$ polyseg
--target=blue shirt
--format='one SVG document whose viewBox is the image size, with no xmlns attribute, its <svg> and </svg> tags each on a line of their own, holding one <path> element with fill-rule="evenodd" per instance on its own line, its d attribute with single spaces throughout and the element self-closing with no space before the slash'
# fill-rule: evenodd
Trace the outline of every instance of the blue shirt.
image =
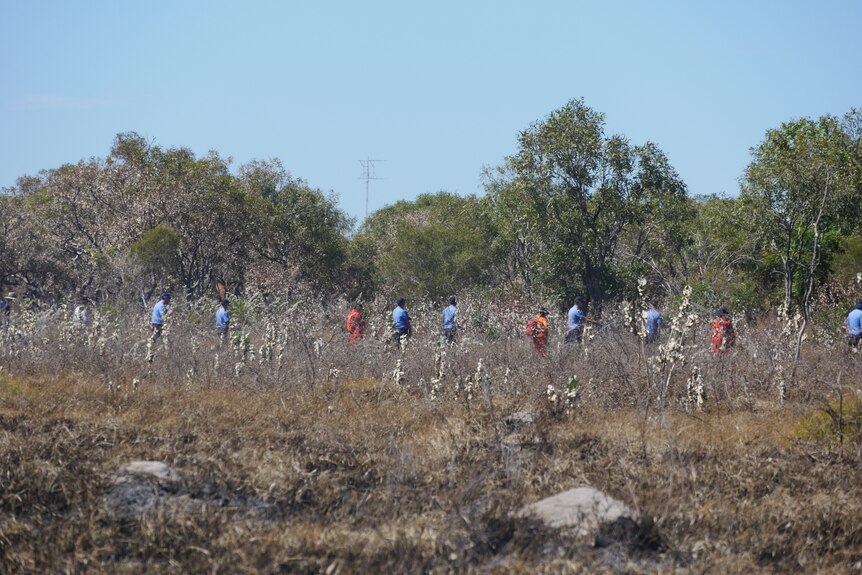
<svg viewBox="0 0 862 575">
<path fill-rule="evenodd" d="M 575 304 L 568 312 L 567 326 L 569 330 L 575 329 L 582 324 L 585 320 L 585 313 Z"/>
<path fill-rule="evenodd" d="M 229 314 L 227 310 L 224 306 L 220 306 L 217 310 L 215 316 L 216 328 L 221 329 L 227 329 L 230 319 Z"/>
<path fill-rule="evenodd" d="M 443 312 L 443 329 L 450 329 L 455 328 L 455 323 L 457 312 L 457 307 L 454 305 L 449 305 Z"/>
<path fill-rule="evenodd" d="M 862 310 L 858 309 L 853 309 L 849 314 L 847 318 L 847 322 L 848 330 L 849 335 L 857 335 L 862 333 Z"/>
<path fill-rule="evenodd" d="M 165 304 L 163 300 L 159 300 L 155 305 L 152 311 L 151 323 L 155 325 L 162 325 L 163 321 L 163 317 L 165 312 Z"/>
<path fill-rule="evenodd" d="M 662 321 L 660 313 L 655 309 L 651 309 L 647 311 L 645 326 L 646 332 L 650 334 L 654 334 L 658 333 L 659 328 Z"/>
<path fill-rule="evenodd" d="M 409 327 L 410 323 L 410 318 L 406 310 L 399 306 L 394 309 L 392 313 L 392 319 L 395 329 L 400 330 L 405 330 Z"/>
</svg>

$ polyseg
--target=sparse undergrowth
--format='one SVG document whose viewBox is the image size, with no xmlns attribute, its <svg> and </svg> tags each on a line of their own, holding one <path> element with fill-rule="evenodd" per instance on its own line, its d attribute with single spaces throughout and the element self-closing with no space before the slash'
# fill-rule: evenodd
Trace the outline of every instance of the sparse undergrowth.
<svg viewBox="0 0 862 575">
<path fill-rule="evenodd" d="M 469 405 L 448 397 L 433 401 L 417 388 L 371 378 L 278 389 L 147 383 L 138 388 L 111 389 L 81 377 L 5 377 L 0 395 L 0 560 L 3 572 L 174 572 L 178 573 L 500 571 L 514 572 L 641 571 L 723 572 L 790 571 L 846 572 L 862 563 L 862 500 L 858 478 L 862 460 L 859 441 L 799 440 L 796 431 L 813 409 L 766 403 L 740 412 L 717 407 L 690 414 L 668 409 L 654 416 L 646 411 L 583 406 L 563 416 L 537 394 L 495 396 L 493 404 Z M 582 484 L 594 486 L 632 504 L 655 522 L 663 543 L 654 549 L 601 549 L 567 543 L 556 534 L 511 516 L 521 505 Z M 118 468 L 134 459 L 164 460 L 183 477 L 178 495 L 206 502 L 201 507 L 157 510 L 138 519 L 117 519 L 105 509 L 105 495 Z M 532 440 L 515 449 L 504 441 L 506 415 L 527 408 L 536 414 Z"/>
</svg>

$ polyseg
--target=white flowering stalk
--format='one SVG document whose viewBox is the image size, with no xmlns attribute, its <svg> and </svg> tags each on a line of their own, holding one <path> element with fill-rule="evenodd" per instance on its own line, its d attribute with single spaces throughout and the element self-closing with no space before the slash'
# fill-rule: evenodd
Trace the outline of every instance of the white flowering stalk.
<svg viewBox="0 0 862 575">
<path fill-rule="evenodd" d="M 554 385 L 549 384 L 546 391 L 546 396 L 549 401 L 553 407 L 557 406 L 560 400 L 560 398 Z"/>
<path fill-rule="evenodd" d="M 436 379 L 441 380 L 445 378 L 444 360 L 446 353 L 439 345 L 435 351 L 435 365 Z"/>
<path fill-rule="evenodd" d="M 326 381 L 331 381 L 337 383 L 339 377 L 342 370 L 337 369 L 334 364 L 330 364 L 326 377 Z"/>
<path fill-rule="evenodd" d="M 396 362 L 396 366 L 392 373 L 392 377 L 395 384 L 399 386 L 403 384 L 405 378 L 405 374 L 402 369 L 402 360 L 399 358 Z"/>
<path fill-rule="evenodd" d="M 640 308 L 640 321 L 637 325 L 637 334 L 642 338 L 646 338 L 647 333 L 646 328 L 648 310 L 646 304 L 647 279 L 642 277 L 638 279 L 637 285 L 638 295 L 638 299 L 641 305 Z"/>
<path fill-rule="evenodd" d="M 436 400 L 442 391 L 442 380 L 436 377 L 435 377 L 430 380 L 430 396 L 432 400 Z"/>
<path fill-rule="evenodd" d="M 624 301 L 622 304 L 622 311 L 624 318 L 624 324 L 627 330 L 635 334 L 637 331 L 636 323 L 634 313 L 634 305 L 632 302 Z"/>
<path fill-rule="evenodd" d="M 705 394 L 702 375 L 699 367 L 693 365 L 687 383 L 686 391 L 689 404 L 696 405 L 699 409 L 704 405 L 705 399 Z"/>
<path fill-rule="evenodd" d="M 319 338 L 314 340 L 313 345 L 314 352 L 316 357 L 320 358 L 325 342 Z"/>
<path fill-rule="evenodd" d="M 235 378 L 239 378 L 246 364 L 242 361 L 240 361 L 235 363 L 234 368 Z"/>
<path fill-rule="evenodd" d="M 172 313 L 171 314 L 172 309 L 171 306 L 166 306 L 163 317 L 162 332 L 162 341 L 164 349 L 167 353 L 169 350 L 169 345 L 170 335 L 172 323 L 171 319 Z"/>
<path fill-rule="evenodd" d="M 154 346 L 155 340 L 157 336 L 154 330 L 148 339 L 146 351 L 146 360 L 148 364 L 152 364 L 154 360 L 155 354 Z"/>
<path fill-rule="evenodd" d="M 699 318 L 697 314 L 691 312 L 691 299 L 692 289 L 689 285 L 684 287 L 679 307 L 670 327 L 670 332 L 667 342 L 659 346 L 659 354 L 652 360 L 656 374 L 664 372 L 664 389 L 660 392 L 660 397 L 666 397 L 673 372 L 677 364 L 685 364 L 686 359 L 684 342 L 687 330 L 697 322 Z"/>
</svg>

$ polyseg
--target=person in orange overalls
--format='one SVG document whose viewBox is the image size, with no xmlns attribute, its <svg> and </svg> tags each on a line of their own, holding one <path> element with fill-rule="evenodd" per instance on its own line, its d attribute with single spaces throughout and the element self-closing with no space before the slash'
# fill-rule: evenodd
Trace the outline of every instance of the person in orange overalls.
<svg viewBox="0 0 862 575">
<path fill-rule="evenodd" d="M 728 310 L 722 306 L 715 312 L 715 316 L 711 324 L 712 352 L 717 353 L 720 351 L 726 351 L 735 344 L 735 331 Z"/>
<path fill-rule="evenodd" d="M 545 356 L 545 345 L 548 334 L 549 326 L 547 318 L 548 310 L 545 308 L 541 308 L 537 316 L 530 320 L 526 327 L 526 333 L 531 339 L 532 346 L 534 351 L 541 356 Z"/>
<path fill-rule="evenodd" d="M 346 321 L 346 325 L 349 336 L 349 345 L 350 349 L 354 349 L 358 339 L 362 337 L 365 327 L 366 321 L 362 314 L 363 307 L 361 303 L 357 303 L 351 310 L 348 315 Z"/>
</svg>

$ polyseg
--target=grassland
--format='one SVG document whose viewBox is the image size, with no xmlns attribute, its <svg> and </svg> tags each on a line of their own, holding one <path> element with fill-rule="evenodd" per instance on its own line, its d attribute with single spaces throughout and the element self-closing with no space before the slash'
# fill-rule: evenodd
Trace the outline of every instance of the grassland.
<svg viewBox="0 0 862 575">
<path fill-rule="evenodd" d="M 466 402 L 452 394 L 433 401 L 415 385 L 398 386 L 383 378 L 344 378 L 311 386 L 265 387 L 148 382 L 111 388 L 89 375 L 2 375 L 0 392 L 0 571 L 7 573 L 182 573 L 609 572 L 613 571 L 706 573 L 797 572 L 843 573 L 862 568 L 862 449 L 849 426 L 844 438 L 830 427 L 822 404 L 758 400 L 742 410 L 715 403 L 702 410 L 611 408 L 584 401 L 565 414 L 543 399 L 544 389 L 525 389 L 525 394 L 497 393 L 491 401 Z M 571 541 L 530 521 L 512 518 L 520 506 L 571 487 L 591 485 L 627 502 L 653 521 L 661 540 L 646 546 L 596 547 Z M 161 506 L 139 517 L 116 517 L 104 504 L 115 474 L 123 464 L 139 459 L 165 461 L 183 478 L 170 497 L 197 505 Z M 517 445 L 507 440 L 506 414 L 531 409 L 537 419 Z M 846 388 L 848 406 L 857 391 Z"/>
</svg>

